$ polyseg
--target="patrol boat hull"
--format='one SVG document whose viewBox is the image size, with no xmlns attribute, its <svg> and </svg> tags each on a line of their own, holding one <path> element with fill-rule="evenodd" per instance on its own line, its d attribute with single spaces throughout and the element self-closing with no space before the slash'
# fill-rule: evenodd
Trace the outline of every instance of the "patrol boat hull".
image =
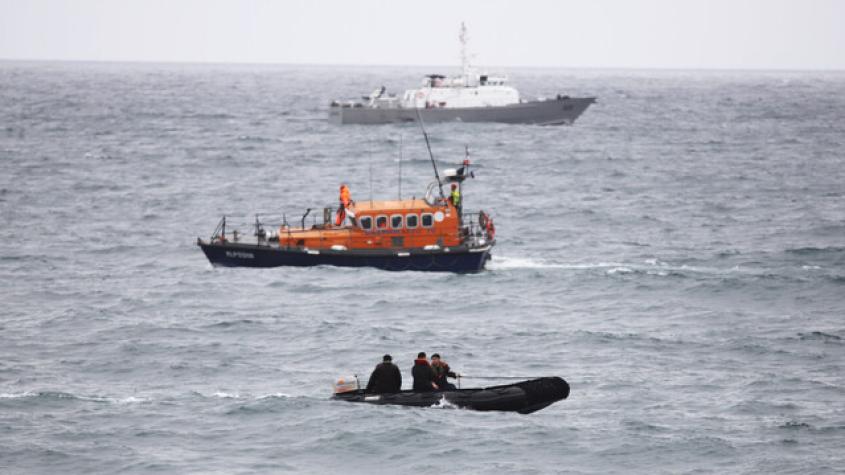
<svg viewBox="0 0 845 475">
<path fill-rule="evenodd" d="M 509 411 L 524 414 L 533 413 L 568 397 L 570 388 L 566 381 L 558 377 L 546 377 L 513 384 L 479 389 L 462 389 L 447 391 L 421 392 L 409 391 L 386 394 L 365 394 L 363 390 L 346 393 L 334 394 L 333 399 L 346 401 L 382 405 L 398 405 L 422 407 L 430 407 L 445 402 L 461 408 L 483 411 Z"/>
<path fill-rule="evenodd" d="M 326 265 L 346 267 L 372 267 L 392 271 L 425 271 L 467 273 L 481 272 L 490 256 L 491 244 L 474 248 L 459 246 L 447 249 L 431 250 L 418 249 L 401 251 L 389 250 L 314 250 L 295 248 L 286 248 L 264 244 L 245 244 L 229 242 L 217 242 L 209 243 L 198 239 L 198 244 L 210 262 L 215 266 L 236 267 L 253 267 L 264 268 L 288 266 L 303 267 Z"/>
<path fill-rule="evenodd" d="M 594 97 L 580 98 L 560 97 L 556 99 L 523 102 L 502 106 L 455 108 L 442 107 L 438 108 L 372 107 L 362 104 L 334 104 L 330 107 L 329 114 L 330 121 L 337 124 L 380 124 L 410 122 L 417 121 L 417 111 L 425 123 L 454 121 L 461 122 L 494 122 L 516 124 L 557 125 L 571 124 L 592 104 L 596 101 Z"/>
</svg>

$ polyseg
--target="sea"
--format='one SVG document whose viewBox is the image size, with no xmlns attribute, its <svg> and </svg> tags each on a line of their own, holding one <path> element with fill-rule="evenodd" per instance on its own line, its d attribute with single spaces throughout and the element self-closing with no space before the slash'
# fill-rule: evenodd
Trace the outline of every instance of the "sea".
<svg viewBox="0 0 845 475">
<path fill-rule="evenodd" d="M 463 189 L 464 206 L 487 211 L 496 224 L 496 244 L 485 272 L 469 275 L 326 267 L 257 269 L 212 267 L 195 242 L 209 237 L 221 218 L 249 233 L 256 214 L 280 216 L 296 224 L 309 207 L 308 224 L 336 202 L 339 183 L 348 183 L 354 200 L 421 197 L 435 174 L 418 125 L 333 125 L 326 120 L 331 99 L 360 97 L 383 85 L 395 93 L 417 85 L 423 74 L 455 68 L 335 66 L 15 62 L 0 64 L 0 473 L 111 473 L 368 473 L 575 473 L 844 473 L 845 462 L 845 72 L 505 69 L 524 97 L 595 96 L 598 100 L 571 126 L 444 123 L 426 125 L 435 164 L 441 172 L 470 156 L 475 176 Z M 384 353 L 392 354 L 410 388 L 412 362 L 419 351 L 438 352 L 461 377 L 461 387 L 484 387 L 540 376 L 561 376 L 572 386 L 569 398 L 531 415 L 463 410 L 444 404 L 425 409 L 332 401 L 332 384 L 341 376 L 365 381 Z"/>
</svg>

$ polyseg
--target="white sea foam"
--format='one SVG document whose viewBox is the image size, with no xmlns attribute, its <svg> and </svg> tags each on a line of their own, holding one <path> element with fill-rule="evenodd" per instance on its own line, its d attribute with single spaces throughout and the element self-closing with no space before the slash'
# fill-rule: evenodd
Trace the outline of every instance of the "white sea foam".
<svg viewBox="0 0 845 475">
<path fill-rule="evenodd" d="M 285 393 L 277 392 L 278 393 L 274 393 L 262 395 L 257 397 L 256 399 L 261 400 L 265 399 L 278 398 L 287 398 L 294 397 L 290 395 Z"/>
<path fill-rule="evenodd" d="M 32 397 L 37 395 L 37 393 L 28 391 L 27 392 L 17 393 L 0 393 L 0 399 L 12 399 Z"/>
<path fill-rule="evenodd" d="M 562 266 L 558 264 L 551 264 L 535 259 L 519 257 L 495 256 L 487 265 L 488 269 L 497 270 L 520 269 L 543 269 L 562 268 Z"/>
<path fill-rule="evenodd" d="M 120 404 L 131 404 L 147 402 L 151 399 L 143 397 L 130 396 L 125 398 L 117 399 L 113 402 Z"/>
<path fill-rule="evenodd" d="M 97 395 L 79 395 L 61 392 L 43 392 L 27 391 L 18 393 L 0 393 L 0 399 L 21 399 L 41 396 L 54 397 L 66 399 L 73 399 L 81 401 L 102 403 L 119 404 L 129 404 L 149 401 L 150 399 L 136 396 L 122 397 L 117 397 Z"/>
<path fill-rule="evenodd" d="M 219 391 L 212 394 L 213 397 L 221 398 L 226 399 L 233 399 L 240 398 L 240 395 L 237 393 L 230 393 Z"/>
<path fill-rule="evenodd" d="M 451 403 L 446 399 L 445 395 L 443 395 L 439 401 L 435 404 L 431 406 L 432 408 L 439 409 L 455 409 L 459 407 Z"/>
<path fill-rule="evenodd" d="M 571 269 L 575 270 L 598 269 L 602 268 L 623 266 L 626 264 L 610 262 L 588 263 L 567 263 L 551 262 L 539 259 L 521 257 L 495 256 L 487 265 L 488 269 L 497 270 L 520 269 Z"/>
</svg>

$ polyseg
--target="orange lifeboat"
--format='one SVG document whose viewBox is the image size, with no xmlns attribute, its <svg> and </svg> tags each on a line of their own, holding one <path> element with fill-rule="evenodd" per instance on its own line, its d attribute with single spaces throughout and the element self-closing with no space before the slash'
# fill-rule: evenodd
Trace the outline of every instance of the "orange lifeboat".
<svg viewBox="0 0 845 475">
<path fill-rule="evenodd" d="M 198 239 L 198 244 L 212 264 L 223 266 L 265 267 L 330 265 L 356 267 L 375 267 L 387 270 L 408 270 L 466 272 L 482 271 L 495 241 L 493 221 L 485 211 L 473 212 L 463 209 L 460 200 L 457 206 L 443 195 L 439 176 L 438 181 L 430 185 L 424 199 L 415 199 L 355 202 L 341 196 L 341 213 L 324 207 L 322 223 L 305 226 L 310 209 L 302 217 L 300 226 L 290 225 L 285 217 L 277 227 L 256 217 L 251 240 L 249 231 L 232 229 L 231 219 L 223 218 L 209 240 Z M 473 176 L 469 171 L 470 162 L 466 159 L 459 169 L 446 171 L 445 181 L 460 187 L 466 178 Z"/>
</svg>

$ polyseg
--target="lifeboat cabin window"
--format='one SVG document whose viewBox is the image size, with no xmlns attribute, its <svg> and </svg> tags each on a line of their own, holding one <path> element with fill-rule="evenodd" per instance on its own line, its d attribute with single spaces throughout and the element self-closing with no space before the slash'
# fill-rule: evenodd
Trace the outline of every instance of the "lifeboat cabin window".
<svg viewBox="0 0 845 475">
<path fill-rule="evenodd" d="M 425 213 L 421 215 L 422 225 L 424 227 L 432 227 L 433 225 L 433 215 L 430 213 Z"/>
<path fill-rule="evenodd" d="M 379 229 L 386 229 L 387 227 L 387 216 L 385 215 L 380 215 L 376 217 L 376 228 Z"/>
<path fill-rule="evenodd" d="M 418 224 L 418 216 L 414 214 L 410 214 L 406 216 L 406 227 L 409 229 L 413 229 L 417 228 Z"/>
<path fill-rule="evenodd" d="M 363 230 L 370 230 L 372 227 L 372 217 L 370 216 L 362 216 L 359 220 L 360 225 Z"/>
<path fill-rule="evenodd" d="M 403 220 L 403 216 L 401 215 L 392 215 L 391 218 L 391 228 L 394 229 L 400 229 L 402 228 Z"/>
</svg>

